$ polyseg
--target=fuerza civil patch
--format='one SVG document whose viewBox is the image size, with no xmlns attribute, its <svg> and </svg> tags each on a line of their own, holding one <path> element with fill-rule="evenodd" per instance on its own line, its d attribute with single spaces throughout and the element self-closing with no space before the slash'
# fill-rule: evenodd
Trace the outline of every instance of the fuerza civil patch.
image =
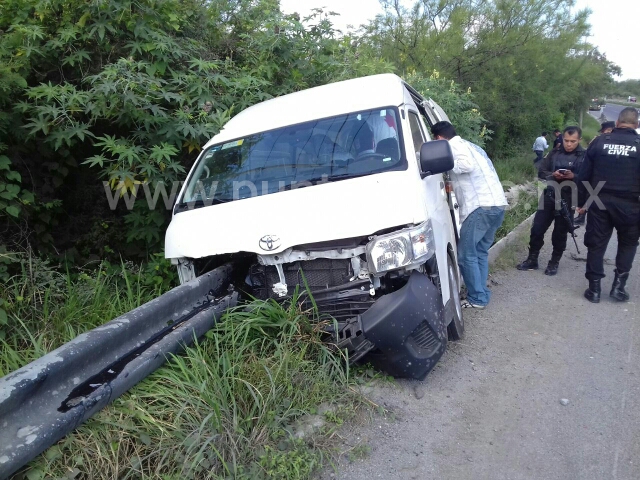
<svg viewBox="0 0 640 480">
<path fill-rule="evenodd" d="M 637 152 L 636 146 L 625 145 L 613 144 L 606 144 L 606 142 L 603 146 L 603 150 L 606 150 L 608 155 L 625 156 L 630 156 L 630 153 Z"/>
</svg>

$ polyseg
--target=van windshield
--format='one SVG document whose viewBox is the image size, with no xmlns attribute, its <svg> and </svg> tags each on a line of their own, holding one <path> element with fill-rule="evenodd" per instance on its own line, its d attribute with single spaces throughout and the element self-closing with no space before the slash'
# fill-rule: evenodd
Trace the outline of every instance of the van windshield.
<svg viewBox="0 0 640 480">
<path fill-rule="evenodd" d="M 196 165 L 183 196 L 178 206 L 180 210 L 274 193 L 286 190 L 346 179 L 391 170 L 403 170 L 407 168 L 407 162 L 403 152 L 400 128 L 396 107 L 390 107 L 354 113 L 282 128 L 252 135 L 210 147 L 204 151 Z"/>
</svg>

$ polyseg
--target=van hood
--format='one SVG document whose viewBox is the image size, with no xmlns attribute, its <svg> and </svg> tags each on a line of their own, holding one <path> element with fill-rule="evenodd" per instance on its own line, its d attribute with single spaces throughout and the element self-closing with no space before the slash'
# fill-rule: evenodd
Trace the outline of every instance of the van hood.
<svg viewBox="0 0 640 480">
<path fill-rule="evenodd" d="M 261 254 L 275 254 L 294 246 L 367 235 L 389 227 L 420 223 L 427 220 L 420 191 L 422 184 L 406 171 L 389 172 L 327 183 L 210 206 L 174 214 L 165 237 L 165 257 L 170 258 L 196 258 L 243 251 Z"/>
</svg>

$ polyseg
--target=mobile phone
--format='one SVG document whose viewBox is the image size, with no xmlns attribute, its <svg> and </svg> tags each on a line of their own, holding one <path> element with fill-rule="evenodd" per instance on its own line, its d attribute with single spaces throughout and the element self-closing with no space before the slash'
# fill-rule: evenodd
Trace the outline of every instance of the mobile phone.
<svg viewBox="0 0 640 480">
<path fill-rule="evenodd" d="M 570 170 L 566 169 L 558 169 L 558 172 L 561 174 L 565 174 Z"/>
</svg>

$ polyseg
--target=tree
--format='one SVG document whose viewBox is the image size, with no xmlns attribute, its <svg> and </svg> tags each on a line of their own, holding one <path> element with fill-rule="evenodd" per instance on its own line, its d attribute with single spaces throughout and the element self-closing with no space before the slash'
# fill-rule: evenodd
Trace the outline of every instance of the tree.
<svg viewBox="0 0 640 480">
<path fill-rule="evenodd" d="M 372 52 L 392 61 L 403 71 L 431 72 L 434 68 L 443 76 L 454 80 L 464 88 L 471 87 L 481 111 L 489 120 L 489 126 L 495 133 L 489 147 L 492 153 L 504 152 L 523 138 L 535 135 L 543 128 L 561 126 L 565 118 L 572 117 L 590 99 L 592 81 L 607 82 L 617 69 L 601 55 L 587 48 L 583 40 L 589 31 L 588 10 L 572 12 L 572 0 L 418 0 L 409 8 L 404 8 L 399 0 L 381 0 L 386 12 L 374 20 L 365 33 Z"/>
<path fill-rule="evenodd" d="M 604 92 L 607 96 L 612 96 L 624 98 L 628 98 L 629 96 L 636 97 L 640 97 L 640 79 L 631 79 L 629 80 L 621 81 L 613 83 L 606 85 Z"/>
</svg>

